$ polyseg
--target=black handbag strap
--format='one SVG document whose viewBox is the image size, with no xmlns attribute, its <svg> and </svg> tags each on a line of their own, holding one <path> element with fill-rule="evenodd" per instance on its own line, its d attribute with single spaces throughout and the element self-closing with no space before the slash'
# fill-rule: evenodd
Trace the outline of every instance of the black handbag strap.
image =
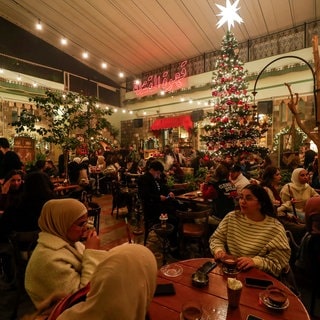
<svg viewBox="0 0 320 320">
<path fill-rule="evenodd" d="M 288 185 L 288 189 L 289 193 L 292 206 L 294 216 L 297 217 L 297 215 L 295 205 L 292 201 L 293 197 L 294 199 L 289 183 Z"/>
</svg>

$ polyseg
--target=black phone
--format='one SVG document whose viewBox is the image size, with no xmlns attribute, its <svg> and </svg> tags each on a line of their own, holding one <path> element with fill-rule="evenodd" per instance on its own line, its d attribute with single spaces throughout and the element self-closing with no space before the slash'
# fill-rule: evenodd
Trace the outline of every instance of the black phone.
<svg viewBox="0 0 320 320">
<path fill-rule="evenodd" d="M 260 288 L 264 289 L 271 285 L 273 285 L 273 282 L 270 280 L 255 278 L 246 277 L 245 280 L 245 285 L 249 287 L 253 287 Z"/>
<path fill-rule="evenodd" d="M 157 284 L 157 285 L 154 296 L 175 295 L 175 289 L 173 283 L 168 283 L 166 284 Z"/>
<path fill-rule="evenodd" d="M 208 261 L 204 263 L 197 271 L 199 271 L 206 274 L 208 273 L 217 266 L 217 263 L 215 262 Z"/>
<path fill-rule="evenodd" d="M 246 319 L 247 320 L 264 320 L 262 318 L 252 315 L 248 315 Z"/>
</svg>

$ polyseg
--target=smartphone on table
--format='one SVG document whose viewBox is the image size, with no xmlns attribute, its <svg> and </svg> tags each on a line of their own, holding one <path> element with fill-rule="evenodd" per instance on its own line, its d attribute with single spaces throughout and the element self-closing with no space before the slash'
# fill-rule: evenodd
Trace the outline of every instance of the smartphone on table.
<svg viewBox="0 0 320 320">
<path fill-rule="evenodd" d="M 273 282 L 270 280 L 256 278 L 246 277 L 245 280 L 245 285 L 249 287 L 253 287 L 258 288 L 265 289 L 270 286 L 273 285 Z"/>
</svg>

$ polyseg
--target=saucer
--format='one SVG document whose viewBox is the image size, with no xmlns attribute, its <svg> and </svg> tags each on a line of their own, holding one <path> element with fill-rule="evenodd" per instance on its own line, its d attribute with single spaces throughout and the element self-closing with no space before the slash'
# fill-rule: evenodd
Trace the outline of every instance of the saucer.
<svg viewBox="0 0 320 320">
<path fill-rule="evenodd" d="M 168 277 L 176 277 L 182 274 L 183 272 L 183 268 L 180 266 L 176 264 L 169 264 L 171 265 L 166 265 L 160 268 L 161 273 Z"/>
<path fill-rule="evenodd" d="M 262 291 L 264 292 L 260 292 L 259 295 L 260 301 L 268 308 L 279 311 L 287 309 L 289 305 L 289 299 L 286 300 L 282 306 L 278 306 L 272 303 L 271 302 L 268 297 L 268 292 L 266 291 Z"/>
<path fill-rule="evenodd" d="M 237 269 L 233 271 L 228 271 L 228 270 L 227 268 L 223 266 L 222 268 L 223 272 L 227 275 L 236 275 L 240 273 L 240 270 Z"/>
</svg>

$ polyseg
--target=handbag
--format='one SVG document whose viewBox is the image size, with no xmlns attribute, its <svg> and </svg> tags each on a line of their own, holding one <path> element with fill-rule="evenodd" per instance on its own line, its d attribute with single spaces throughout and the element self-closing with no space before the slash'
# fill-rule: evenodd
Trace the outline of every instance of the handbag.
<svg viewBox="0 0 320 320">
<path fill-rule="evenodd" d="M 87 293 L 89 292 L 90 288 L 90 283 L 87 284 L 87 285 L 76 292 L 67 296 L 58 302 L 52 311 L 47 319 L 48 320 L 56 320 L 58 316 L 62 314 L 65 310 L 80 302 L 82 302 L 86 300 Z"/>
</svg>

